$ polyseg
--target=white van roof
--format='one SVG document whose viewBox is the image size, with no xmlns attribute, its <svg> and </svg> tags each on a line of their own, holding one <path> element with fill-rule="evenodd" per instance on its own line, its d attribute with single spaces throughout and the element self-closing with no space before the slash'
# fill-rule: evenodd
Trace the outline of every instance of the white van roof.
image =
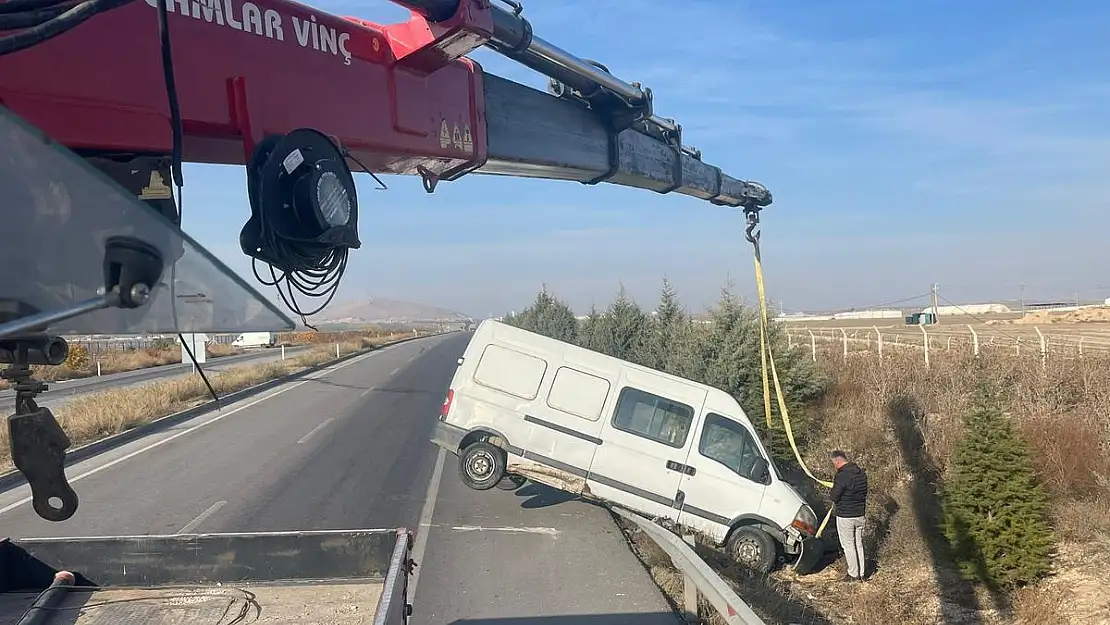
<svg viewBox="0 0 1110 625">
<path fill-rule="evenodd" d="M 534 341 L 535 337 L 561 345 L 568 345 L 577 349 L 586 351 L 625 367 L 663 377 L 673 381 L 696 385 L 707 392 L 707 402 L 718 404 L 734 405 L 742 411 L 741 416 L 748 417 L 732 395 L 712 386 L 665 372 L 624 360 L 571 343 L 566 342 L 544 335 L 517 327 L 496 319 L 486 319 L 480 323 L 475 333 L 475 339 L 484 333 L 494 333 L 499 336 L 511 336 L 515 334 L 523 338 L 527 336 L 529 340 Z"/>
</svg>

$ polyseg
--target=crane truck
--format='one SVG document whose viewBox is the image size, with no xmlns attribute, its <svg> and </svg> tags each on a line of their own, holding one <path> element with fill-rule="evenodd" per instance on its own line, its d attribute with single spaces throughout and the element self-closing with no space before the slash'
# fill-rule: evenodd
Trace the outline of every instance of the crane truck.
<svg viewBox="0 0 1110 625">
<path fill-rule="evenodd" d="M 483 174 L 611 184 L 685 196 L 745 210 L 750 225 L 772 198 L 764 185 L 728 176 L 685 141 L 680 123 L 655 113 L 651 89 L 620 79 L 601 63 L 579 57 L 538 36 L 519 2 L 511 0 L 392 0 L 411 11 L 408 21 L 391 25 L 338 16 L 290 0 L 0 0 L 0 185 L 5 242 L 0 248 L 0 361 L 18 399 L 8 422 L 12 461 L 30 488 L 33 508 L 44 520 L 60 522 L 77 513 L 78 496 L 65 477 L 69 439 L 50 410 L 34 401 L 47 388 L 30 367 L 63 363 L 69 350 L 64 334 L 292 331 L 295 322 L 181 230 L 185 162 L 244 166 L 250 212 L 238 234 L 260 284 L 275 286 L 290 311 L 306 317 L 297 295 L 328 304 L 340 281 L 350 252 L 360 247 L 355 173 L 418 175 L 426 192 L 468 174 Z M 367 602 L 357 622 L 402 623 L 412 611 L 406 585 L 413 568 L 410 530 L 311 532 L 6 540 L 0 543 L 0 622 L 34 623 L 213 622 L 230 614 L 239 622 L 345 622 L 344 605 Z M 486 72 L 467 55 L 483 45 L 548 77 L 547 93 Z"/>
</svg>

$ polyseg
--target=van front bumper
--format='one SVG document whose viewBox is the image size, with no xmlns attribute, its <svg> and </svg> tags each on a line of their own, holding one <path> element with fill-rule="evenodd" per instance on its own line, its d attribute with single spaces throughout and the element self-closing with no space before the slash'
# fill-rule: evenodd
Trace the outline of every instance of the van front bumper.
<svg viewBox="0 0 1110 625">
<path fill-rule="evenodd" d="M 467 433 L 465 429 L 437 420 L 434 426 L 430 441 L 445 450 L 457 455 L 463 439 Z"/>
</svg>

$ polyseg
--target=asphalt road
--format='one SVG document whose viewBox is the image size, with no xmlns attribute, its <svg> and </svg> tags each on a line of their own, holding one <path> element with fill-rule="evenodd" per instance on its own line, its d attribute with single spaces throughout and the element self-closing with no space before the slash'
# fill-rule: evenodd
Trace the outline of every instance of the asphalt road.
<svg viewBox="0 0 1110 625">
<path fill-rule="evenodd" d="M 109 390 L 134 386 L 170 379 L 191 373 L 194 365 L 179 363 L 93 377 L 76 379 L 62 382 L 48 382 L 49 389 L 36 398 L 38 404 L 56 410 L 67 402 L 81 395 Z M 234 367 L 259 364 L 280 359 L 283 355 L 280 348 L 252 350 L 244 353 L 209 360 L 201 365 L 205 372 L 215 372 Z M 0 390 L 0 410 L 7 414 L 14 408 L 14 390 Z M 286 348 L 285 353 L 287 358 L 310 349 L 304 346 Z"/>
<path fill-rule="evenodd" d="M 442 454 L 427 439 L 468 334 L 452 334 L 397 345 L 360 357 L 268 392 L 74 465 L 67 472 L 82 501 L 75 517 L 56 524 L 39 519 L 31 510 L 26 486 L 0 494 L 0 528 L 11 537 L 406 527 L 418 529 L 414 555 L 420 565 L 413 583 L 414 625 L 466 623 L 488 625 L 675 625 L 678 621 L 606 511 L 530 484 L 513 493 L 496 490 L 475 493 L 461 484 L 453 456 Z"/>
</svg>

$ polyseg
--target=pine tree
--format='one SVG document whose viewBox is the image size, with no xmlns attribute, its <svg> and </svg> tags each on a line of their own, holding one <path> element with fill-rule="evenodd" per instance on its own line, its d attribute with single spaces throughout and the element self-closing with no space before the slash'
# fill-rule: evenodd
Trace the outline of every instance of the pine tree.
<svg viewBox="0 0 1110 625">
<path fill-rule="evenodd" d="M 549 292 L 544 284 L 535 301 L 508 323 L 518 327 L 566 342 L 575 342 L 578 328 L 578 322 L 573 312 L 567 304 Z"/>
<path fill-rule="evenodd" d="M 595 304 L 591 304 L 591 308 L 586 318 L 579 326 L 577 337 L 577 344 L 584 348 L 605 353 L 604 345 L 601 334 L 604 321 L 603 314 L 597 309 Z"/>
<path fill-rule="evenodd" d="M 646 345 L 648 325 L 648 317 L 640 307 L 631 297 L 622 284 L 616 296 L 607 311 L 600 326 L 601 346 L 608 355 L 639 364 L 647 364 L 643 361 L 648 360 Z"/>
<path fill-rule="evenodd" d="M 1049 572 L 1055 538 L 1048 517 L 1049 504 L 1047 495 L 1037 478 L 1028 448 L 1009 419 L 1002 411 L 995 390 L 984 385 L 980 390 L 976 406 L 967 416 L 965 423 L 966 431 L 954 454 L 950 471 L 943 490 L 944 533 L 952 548 L 953 555 L 964 574 L 993 588 L 1009 589 L 1030 583 Z"/>
<path fill-rule="evenodd" d="M 692 371 L 691 334 L 691 320 L 670 282 L 664 278 L 659 303 L 649 323 L 645 357 L 646 364 L 656 369 L 688 378 Z"/>
</svg>

